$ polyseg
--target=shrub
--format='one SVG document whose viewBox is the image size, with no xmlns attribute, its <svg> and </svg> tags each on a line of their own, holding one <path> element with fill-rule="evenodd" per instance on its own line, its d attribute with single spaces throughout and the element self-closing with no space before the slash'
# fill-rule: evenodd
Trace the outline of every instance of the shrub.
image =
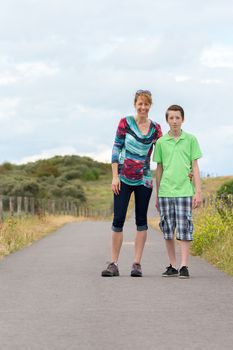
<svg viewBox="0 0 233 350">
<path fill-rule="evenodd" d="M 10 195 L 19 196 L 32 196 L 36 197 L 38 194 L 40 189 L 38 183 L 34 181 L 25 181 L 15 185 L 10 192 Z"/>
<path fill-rule="evenodd" d="M 229 215 L 232 215 L 233 201 L 233 180 L 232 180 L 225 182 L 219 189 L 217 192 L 217 197 L 216 206 L 219 213 L 224 220 L 228 220 L 229 219 Z"/>
<path fill-rule="evenodd" d="M 233 275 L 233 237 L 232 233 L 233 229 L 233 217 L 232 210 L 229 214 L 226 220 L 216 208 L 220 207 L 224 208 L 224 202 L 223 202 L 219 200 L 215 203 L 213 203 L 203 209 L 194 212 L 194 240 L 192 243 L 192 253 L 203 257 L 218 267 L 222 269 L 229 274 Z"/>
<path fill-rule="evenodd" d="M 82 176 L 82 179 L 86 181 L 94 181 L 99 179 L 99 173 L 98 169 L 94 168 L 92 169 L 90 169 L 86 170 Z"/>
<path fill-rule="evenodd" d="M 232 180 L 225 182 L 219 189 L 217 192 L 217 196 L 220 197 L 224 197 L 226 195 L 233 195 L 233 180 Z"/>
<path fill-rule="evenodd" d="M 82 174 L 80 170 L 74 170 L 69 172 L 68 172 L 63 175 L 63 178 L 67 179 L 65 180 L 70 180 L 74 179 L 81 178 Z"/>
<path fill-rule="evenodd" d="M 83 186 L 66 185 L 60 190 L 61 192 L 61 196 L 65 197 L 69 197 L 79 199 L 82 201 L 86 201 L 85 193 L 82 187 Z"/>
<path fill-rule="evenodd" d="M 51 176 L 58 177 L 60 174 L 56 166 L 48 163 L 42 163 L 36 170 L 36 174 L 38 177 L 47 176 Z"/>
</svg>

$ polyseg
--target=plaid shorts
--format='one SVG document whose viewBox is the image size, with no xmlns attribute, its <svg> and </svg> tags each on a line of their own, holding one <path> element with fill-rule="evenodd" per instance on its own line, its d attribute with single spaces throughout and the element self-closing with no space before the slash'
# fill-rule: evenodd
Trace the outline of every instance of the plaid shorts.
<svg viewBox="0 0 233 350">
<path fill-rule="evenodd" d="M 182 240 L 189 241 L 193 240 L 192 233 L 193 233 L 192 210 L 192 197 L 176 197 L 172 198 L 168 197 L 159 197 L 160 221 L 160 228 L 164 235 L 164 238 L 168 240 L 173 239 L 174 233 L 176 229 L 176 240 Z"/>
</svg>

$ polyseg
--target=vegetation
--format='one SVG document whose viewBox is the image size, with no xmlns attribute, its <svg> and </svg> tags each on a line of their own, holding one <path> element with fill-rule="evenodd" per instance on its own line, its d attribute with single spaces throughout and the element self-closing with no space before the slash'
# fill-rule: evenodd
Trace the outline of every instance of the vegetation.
<svg viewBox="0 0 233 350">
<path fill-rule="evenodd" d="M 202 182 L 203 197 L 206 198 L 205 206 L 193 211 L 193 219 L 195 228 L 194 233 L 194 239 L 191 248 L 191 253 L 202 257 L 228 274 L 233 276 L 233 200 L 231 195 L 233 195 L 233 176 L 227 176 L 229 177 L 209 178 L 203 179 Z M 150 218 L 149 223 L 157 230 L 159 230 L 159 216 L 154 219 Z"/>
<path fill-rule="evenodd" d="M 199 209 L 198 211 L 194 211 L 194 223 L 195 227 L 194 236 L 194 240 L 192 243 L 192 254 L 201 256 L 227 273 L 233 276 L 233 237 L 232 233 L 233 231 L 233 210 L 228 208 L 223 200 L 219 199 L 216 201 L 208 204 L 208 206 L 203 209 Z M 221 207 L 223 212 L 228 213 L 227 216 L 223 215 L 221 211 L 219 211 L 219 207 Z"/>
<path fill-rule="evenodd" d="M 6 220 L 0 224 L 0 258 L 1 258 L 24 247 L 30 245 L 34 241 L 38 240 L 46 235 L 50 232 L 55 230 L 59 227 L 63 226 L 65 223 L 84 220 L 81 218 L 76 218 L 69 216 L 50 216 L 37 216 L 15 217 L 10 217 Z"/>
<path fill-rule="evenodd" d="M 32 162 L 22 165 L 15 165 L 8 162 L 0 165 L 0 194 L 15 196 L 32 196 L 36 198 L 57 198 L 75 201 L 78 205 L 83 204 L 89 205 L 95 207 L 95 199 L 102 200 L 109 208 L 110 202 L 110 178 L 111 170 L 109 164 L 102 163 L 95 161 L 88 157 L 82 157 L 75 155 L 70 156 L 56 156 L 46 160 L 40 160 L 36 162 Z M 108 184 L 108 191 L 107 195 L 100 196 L 107 190 L 103 187 Z M 94 194 L 95 188 L 100 191 Z"/>
<path fill-rule="evenodd" d="M 230 181 L 225 182 L 219 189 L 217 192 L 218 197 L 230 195 L 233 195 L 233 180 L 228 180 Z"/>
</svg>

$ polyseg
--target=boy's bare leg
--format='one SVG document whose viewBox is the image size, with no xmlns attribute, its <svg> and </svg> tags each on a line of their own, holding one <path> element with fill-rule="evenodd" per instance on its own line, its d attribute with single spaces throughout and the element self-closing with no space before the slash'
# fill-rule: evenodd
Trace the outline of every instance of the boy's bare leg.
<svg viewBox="0 0 233 350">
<path fill-rule="evenodd" d="M 188 262 L 189 253 L 190 245 L 190 241 L 180 241 L 181 249 L 181 263 L 180 267 L 185 266 L 187 266 Z"/>
<path fill-rule="evenodd" d="M 123 240 L 123 232 L 112 232 L 112 262 L 113 262 L 117 263 L 119 256 Z"/>
<path fill-rule="evenodd" d="M 146 230 L 144 231 L 138 231 L 136 232 L 135 243 L 135 251 L 134 262 L 139 264 L 141 263 L 141 259 L 142 257 L 143 251 L 147 237 L 147 232 Z"/>
<path fill-rule="evenodd" d="M 170 263 L 173 267 L 176 267 L 176 260 L 175 243 L 174 238 L 169 240 L 167 239 L 165 240 L 166 244 L 167 252 L 169 257 Z"/>
</svg>

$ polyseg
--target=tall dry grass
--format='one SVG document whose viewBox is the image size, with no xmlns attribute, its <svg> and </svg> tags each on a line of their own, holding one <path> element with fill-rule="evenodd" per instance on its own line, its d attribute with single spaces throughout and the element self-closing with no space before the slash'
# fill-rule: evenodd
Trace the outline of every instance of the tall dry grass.
<svg viewBox="0 0 233 350">
<path fill-rule="evenodd" d="M 1 258 L 24 247 L 29 245 L 33 242 L 45 236 L 51 232 L 62 226 L 66 223 L 75 222 L 83 220 L 83 218 L 78 218 L 70 216 L 58 216 L 46 215 L 41 217 L 37 216 L 25 216 L 19 217 L 13 216 L 0 223 L 0 258 Z"/>
</svg>

